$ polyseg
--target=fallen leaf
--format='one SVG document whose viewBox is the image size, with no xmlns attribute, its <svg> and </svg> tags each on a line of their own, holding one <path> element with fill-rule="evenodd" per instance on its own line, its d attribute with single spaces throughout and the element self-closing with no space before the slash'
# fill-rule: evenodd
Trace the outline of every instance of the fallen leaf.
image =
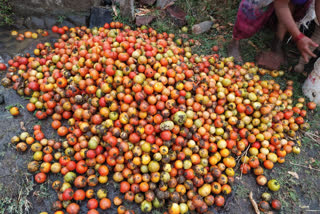
<svg viewBox="0 0 320 214">
<path fill-rule="evenodd" d="M 258 49 L 258 48 L 250 39 L 248 42 L 249 46 L 250 45 L 256 49 L 257 51 Z"/>
<path fill-rule="evenodd" d="M 153 10 L 141 8 L 138 8 L 138 11 L 140 12 L 135 13 L 135 16 L 143 16 L 153 11 Z"/>
<path fill-rule="evenodd" d="M 185 38 L 186 39 L 190 37 L 186 34 L 180 34 L 181 38 Z"/>
<path fill-rule="evenodd" d="M 113 13 L 114 11 L 115 16 L 118 16 L 117 9 L 116 11 L 116 7 L 113 3 L 112 7 Z"/>
<path fill-rule="evenodd" d="M 314 163 L 315 161 L 315 159 L 314 158 L 310 158 L 310 163 Z"/>
<path fill-rule="evenodd" d="M 162 8 L 164 9 L 162 10 L 165 10 L 169 7 L 173 5 L 174 5 L 175 2 L 173 1 L 171 2 L 170 2 Z"/>
<path fill-rule="evenodd" d="M 20 127 L 23 131 L 27 131 L 27 130 L 24 125 L 24 122 L 22 120 L 20 123 Z"/>
<path fill-rule="evenodd" d="M 198 41 L 200 40 L 195 40 L 195 46 L 200 46 L 202 44 Z"/>
<path fill-rule="evenodd" d="M 291 171 L 287 171 L 289 172 L 287 173 L 291 175 L 297 179 L 299 179 L 299 175 L 295 172 Z"/>
</svg>

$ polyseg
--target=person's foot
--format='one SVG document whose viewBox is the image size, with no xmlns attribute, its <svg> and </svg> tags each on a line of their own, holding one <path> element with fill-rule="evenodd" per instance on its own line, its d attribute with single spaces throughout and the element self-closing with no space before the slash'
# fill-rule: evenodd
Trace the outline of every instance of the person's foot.
<svg viewBox="0 0 320 214">
<path fill-rule="evenodd" d="M 256 57 L 256 61 L 258 66 L 263 67 L 267 69 L 274 70 L 278 70 L 283 63 L 285 62 L 284 55 L 276 52 L 270 51 L 264 51 Z"/>
<path fill-rule="evenodd" d="M 234 40 L 234 39 L 229 43 L 228 48 L 228 56 L 233 56 L 235 61 L 239 63 L 243 63 L 243 62 L 240 52 L 239 44 L 239 40 Z"/>
</svg>

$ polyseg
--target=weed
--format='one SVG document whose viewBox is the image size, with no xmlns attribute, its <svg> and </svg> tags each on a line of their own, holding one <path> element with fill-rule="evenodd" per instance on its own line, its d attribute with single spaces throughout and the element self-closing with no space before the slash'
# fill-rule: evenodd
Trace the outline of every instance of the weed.
<svg viewBox="0 0 320 214">
<path fill-rule="evenodd" d="M 66 18 L 67 17 L 63 15 L 59 15 L 61 16 L 58 16 L 57 23 L 62 24 L 63 22 Z"/>
<path fill-rule="evenodd" d="M 16 107 L 24 109 L 24 106 L 22 104 L 18 103 L 14 104 L 12 104 L 5 107 L 6 110 L 10 110 L 12 107 Z"/>
<path fill-rule="evenodd" d="M 12 11 L 12 7 L 9 0 L 0 0 L 0 26 L 9 25 L 15 24 L 14 23 L 13 15 L 14 15 Z"/>
<path fill-rule="evenodd" d="M 33 191 L 34 183 L 29 180 L 28 178 L 29 174 L 25 174 L 24 177 L 19 185 L 19 191 L 17 195 L 12 192 L 17 192 L 11 190 L 10 187 L 5 186 L 5 188 L 3 184 L 0 186 L 1 193 L 0 202 L 0 214 L 10 213 L 15 214 L 28 213 L 31 209 L 32 205 L 30 201 L 28 199 L 28 195 Z"/>
</svg>

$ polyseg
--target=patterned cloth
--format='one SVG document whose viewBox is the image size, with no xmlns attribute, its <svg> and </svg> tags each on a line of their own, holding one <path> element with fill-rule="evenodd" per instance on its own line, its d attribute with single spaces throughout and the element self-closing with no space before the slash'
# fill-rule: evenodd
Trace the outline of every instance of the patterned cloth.
<svg viewBox="0 0 320 214">
<path fill-rule="evenodd" d="M 239 7 L 237 15 L 237 19 L 233 31 L 233 39 L 243 39 L 248 38 L 252 36 L 260 30 L 270 19 L 274 13 L 274 8 L 272 0 L 242 0 Z M 296 9 L 293 15 L 294 19 L 298 21 L 303 18 L 307 11 L 312 1 L 313 0 L 296 0 L 292 3 L 299 5 Z"/>
</svg>

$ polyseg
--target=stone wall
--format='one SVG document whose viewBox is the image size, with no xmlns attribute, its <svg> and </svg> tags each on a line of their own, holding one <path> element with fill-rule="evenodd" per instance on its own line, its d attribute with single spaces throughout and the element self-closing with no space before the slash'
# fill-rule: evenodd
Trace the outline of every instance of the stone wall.
<svg viewBox="0 0 320 214">
<path fill-rule="evenodd" d="M 14 13 L 16 17 L 15 27 L 19 28 L 23 27 L 30 28 L 50 28 L 52 25 L 57 24 L 71 26 L 87 25 L 89 21 L 90 15 L 90 11 L 92 7 L 101 6 L 104 4 L 104 0 L 10 0 L 10 4 L 12 5 Z"/>
<path fill-rule="evenodd" d="M 33 15 L 64 15 L 68 13 L 78 13 L 85 14 L 89 15 L 91 6 L 95 5 L 100 3 L 100 1 L 92 0 L 11 0 L 10 2 L 13 7 L 15 14 L 28 16 Z"/>
</svg>

